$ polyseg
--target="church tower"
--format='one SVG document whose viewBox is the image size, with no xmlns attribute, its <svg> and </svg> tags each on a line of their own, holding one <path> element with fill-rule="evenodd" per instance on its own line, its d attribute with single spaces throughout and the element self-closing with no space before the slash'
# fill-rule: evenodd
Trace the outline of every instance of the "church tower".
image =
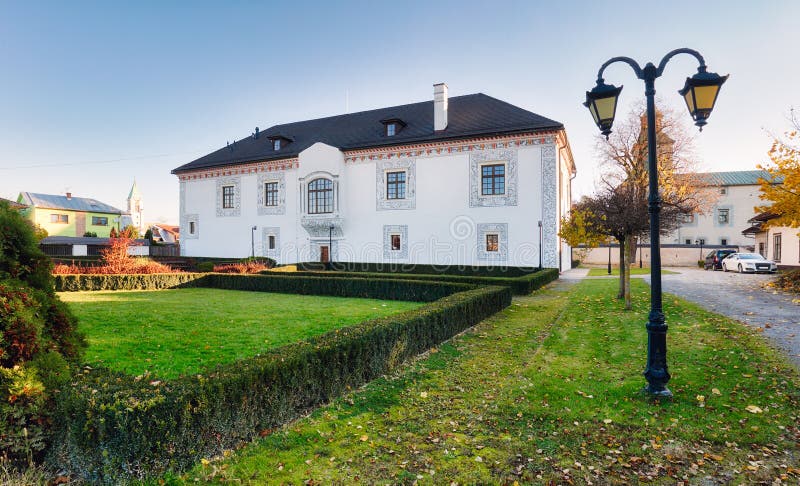
<svg viewBox="0 0 800 486">
<path fill-rule="evenodd" d="M 132 225 L 137 228 L 140 234 L 142 234 L 143 228 L 142 213 L 143 209 L 142 200 L 142 196 L 134 178 L 134 181 L 127 199 L 127 210 L 130 215 L 132 221 Z"/>
</svg>

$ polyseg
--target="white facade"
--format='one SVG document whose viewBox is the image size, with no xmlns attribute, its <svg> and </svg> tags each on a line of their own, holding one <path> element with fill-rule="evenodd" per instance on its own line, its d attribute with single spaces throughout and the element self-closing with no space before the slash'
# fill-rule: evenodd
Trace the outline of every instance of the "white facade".
<svg viewBox="0 0 800 486">
<path fill-rule="evenodd" d="M 743 235 L 742 231 L 751 226 L 748 221 L 756 215 L 754 208 L 764 202 L 759 199 L 760 191 L 760 186 L 755 183 L 744 185 L 726 185 L 710 186 L 706 189 L 710 194 L 711 206 L 705 209 L 703 214 L 695 213 L 690 220 L 669 236 L 662 238 L 662 243 L 681 244 L 696 244 L 700 239 L 704 245 L 722 245 L 744 247 L 753 246 L 754 242 L 753 238 Z"/>
<path fill-rule="evenodd" d="M 800 267 L 800 228 L 782 227 L 769 227 L 760 232 L 755 234 L 755 252 L 759 253 L 768 259 L 775 261 L 780 266 Z"/>
<path fill-rule="evenodd" d="M 541 237 L 541 259 L 543 267 L 569 269 L 571 250 L 557 237 L 560 217 L 568 215 L 571 199 L 571 181 L 576 171 L 563 129 L 545 132 L 346 151 L 319 142 L 300 152 L 296 158 L 179 172 L 181 253 L 188 256 L 245 257 L 252 254 L 275 258 L 280 264 L 324 260 L 326 251 L 334 262 L 385 262 L 444 265 L 539 266 Z M 309 183 L 324 178 L 333 186 L 332 212 L 324 214 L 309 212 Z M 503 165 L 505 189 L 501 195 L 483 196 L 481 189 L 482 165 Z M 388 172 L 402 172 L 405 180 L 405 198 L 388 199 L 387 176 Z M 268 196 L 266 185 L 274 182 L 278 192 Z"/>
</svg>

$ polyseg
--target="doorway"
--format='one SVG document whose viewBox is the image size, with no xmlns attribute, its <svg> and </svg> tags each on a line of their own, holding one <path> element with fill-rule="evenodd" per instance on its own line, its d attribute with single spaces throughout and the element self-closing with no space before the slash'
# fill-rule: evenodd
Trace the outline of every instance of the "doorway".
<svg viewBox="0 0 800 486">
<path fill-rule="evenodd" d="M 327 245 L 321 245 L 320 248 L 320 262 L 324 263 L 328 263 L 329 261 L 329 246 Z"/>
</svg>

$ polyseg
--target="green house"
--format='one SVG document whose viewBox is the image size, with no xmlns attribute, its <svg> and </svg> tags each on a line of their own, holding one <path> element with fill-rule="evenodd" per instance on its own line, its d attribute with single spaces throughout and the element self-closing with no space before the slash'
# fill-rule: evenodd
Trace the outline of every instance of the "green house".
<svg viewBox="0 0 800 486">
<path fill-rule="evenodd" d="M 21 211 L 34 223 L 45 229 L 50 236 L 60 236 L 81 237 L 88 232 L 93 232 L 99 237 L 108 237 L 112 228 L 117 228 L 120 222 L 123 211 L 114 207 L 91 198 L 73 197 L 71 193 L 64 195 L 54 195 L 25 192 L 21 192 L 16 202 L 28 207 Z"/>
</svg>

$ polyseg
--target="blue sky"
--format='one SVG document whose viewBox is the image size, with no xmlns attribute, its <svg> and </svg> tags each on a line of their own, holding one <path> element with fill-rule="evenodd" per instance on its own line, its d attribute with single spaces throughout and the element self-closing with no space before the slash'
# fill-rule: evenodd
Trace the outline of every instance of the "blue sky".
<svg viewBox="0 0 800 486">
<path fill-rule="evenodd" d="M 144 196 L 146 221 L 178 222 L 178 182 L 170 170 L 261 128 L 287 122 L 432 99 L 432 83 L 448 82 L 451 96 L 483 92 L 564 123 L 577 164 L 576 195 L 592 192 L 597 170 L 592 148 L 597 131 L 581 103 L 603 61 L 618 54 L 656 63 L 669 50 L 685 46 L 700 50 L 712 71 L 730 75 L 707 127 L 697 139 L 697 151 L 705 170 L 745 170 L 767 160 L 771 132 L 786 130 L 789 108 L 800 107 L 799 1 L 587 2 L 301 2 L 10 2 L 0 1 L 0 196 L 15 199 L 20 191 L 62 193 L 67 190 L 121 207 L 135 177 Z M 688 55 L 675 58 L 655 86 L 666 104 L 685 112 L 677 91 L 697 65 Z M 643 98 L 643 86 L 626 66 L 619 65 L 606 71 L 606 81 L 623 86 L 621 114 Z"/>
</svg>

